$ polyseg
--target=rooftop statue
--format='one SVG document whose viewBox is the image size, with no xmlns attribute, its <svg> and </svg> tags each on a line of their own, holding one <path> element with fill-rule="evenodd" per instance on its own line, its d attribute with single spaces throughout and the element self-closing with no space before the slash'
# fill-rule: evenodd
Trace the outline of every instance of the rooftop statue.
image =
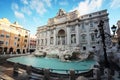
<svg viewBox="0 0 120 80">
<path fill-rule="evenodd" d="M 59 13 L 58 11 L 57 16 L 61 16 L 66 14 L 66 13 L 63 9 L 59 9 Z"/>
</svg>

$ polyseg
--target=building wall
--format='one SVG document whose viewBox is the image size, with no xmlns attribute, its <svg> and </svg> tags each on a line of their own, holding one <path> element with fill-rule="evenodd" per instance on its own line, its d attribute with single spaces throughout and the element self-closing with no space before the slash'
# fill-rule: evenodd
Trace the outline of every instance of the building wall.
<svg viewBox="0 0 120 80">
<path fill-rule="evenodd" d="M 109 20 L 107 10 L 104 10 L 96 12 L 89 14 L 83 15 L 81 16 L 78 12 L 77 10 L 69 13 L 67 13 L 63 10 L 60 9 L 58 13 L 55 17 L 48 19 L 48 24 L 43 26 L 38 27 L 37 32 L 37 49 L 40 50 L 42 48 L 50 46 L 57 47 L 64 47 L 64 49 L 73 49 L 74 51 L 74 48 L 79 47 L 81 52 L 84 53 L 88 52 L 90 48 L 95 47 L 96 47 L 96 39 L 94 31 L 96 29 L 98 29 L 98 25 L 100 20 L 103 20 L 104 22 L 104 28 L 105 32 L 109 33 L 110 34 L 109 24 Z"/>
<path fill-rule="evenodd" d="M 8 53 L 15 52 L 15 53 L 19 51 L 17 50 L 19 49 L 21 53 L 26 52 L 27 52 L 29 40 L 28 42 L 29 32 L 30 31 L 25 29 L 16 22 L 14 23 L 10 23 L 8 19 L 4 18 L 0 19 L 0 41 L 4 43 L 0 44 L 0 48 L 2 49 L 0 53 L 4 53 L 4 52 Z M 10 50 L 11 47 L 12 50 Z M 7 52 L 6 50 L 7 47 Z"/>
<path fill-rule="evenodd" d="M 34 35 L 30 35 L 30 41 L 29 48 L 30 52 L 34 52 L 36 49 L 36 36 Z"/>
</svg>

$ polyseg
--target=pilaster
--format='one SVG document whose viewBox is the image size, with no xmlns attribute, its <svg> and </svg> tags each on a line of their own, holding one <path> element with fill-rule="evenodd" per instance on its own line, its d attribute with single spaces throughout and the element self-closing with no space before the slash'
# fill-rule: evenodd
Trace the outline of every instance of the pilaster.
<svg viewBox="0 0 120 80">
<path fill-rule="evenodd" d="M 50 43 L 50 30 L 48 30 L 47 33 L 47 44 L 49 47 Z"/>
<path fill-rule="evenodd" d="M 67 45 L 70 45 L 71 38 L 70 37 L 70 28 L 71 27 L 67 26 Z"/>
<path fill-rule="evenodd" d="M 79 25 L 77 23 L 76 28 L 76 43 L 78 46 L 79 42 Z"/>
<path fill-rule="evenodd" d="M 53 32 L 54 35 L 53 44 L 56 45 L 56 29 L 54 29 L 54 34 Z"/>
</svg>

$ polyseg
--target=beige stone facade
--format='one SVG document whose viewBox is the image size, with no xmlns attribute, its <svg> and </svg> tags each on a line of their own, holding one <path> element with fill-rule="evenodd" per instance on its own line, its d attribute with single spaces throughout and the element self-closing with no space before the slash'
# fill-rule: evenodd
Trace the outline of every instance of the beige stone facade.
<svg viewBox="0 0 120 80">
<path fill-rule="evenodd" d="M 36 49 L 36 36 L 34 35 L 30 35 L 29 43 L 30 41 L 29 48 L 30 52 L 34 52 Z"/>
<path fill-rule="evenodd" d="M 94 30 L 99 28 L 97 27 L 100 20 L 103 20 L 104 22 L 104 28 L 106 32 L 110 33 L 109 24 L 109 20 L 107 10 L 103 10 L 96 12 L 88 14 L 82 15 L 76 10 L 68 13 L 61 9 L 60 9 L 55 17 L 48 19 L 48 23 L 46 25 L 38 27 L 37 30 L 37 45 L 36 49 L 39 50 L 49 47 L 51 47 L 60 48 L 65 50 L 66 49 L 70 49 L 75 50 L 76 47 L 79 47 L 81 53 L 83 53 L 88 52 L 91 47 L 96 47 L 96 43 Z"/>
</svg>

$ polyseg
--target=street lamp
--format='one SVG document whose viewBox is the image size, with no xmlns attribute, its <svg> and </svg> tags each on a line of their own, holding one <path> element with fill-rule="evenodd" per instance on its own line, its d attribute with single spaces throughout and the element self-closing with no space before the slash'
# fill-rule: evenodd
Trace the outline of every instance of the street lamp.
<svg viewBox="0 0 120 80">
<path fill-rule="evenodd" d="M 98 31 L 96 28 L 95 32 L 94 30 L 96 37 L 99 29 L 100 36 L 102 40 L 103 49 L 104 55 L 104 59 L 105 67 L 108 68 L 110 67 L 107 56 L 106 50 L 105 39 L 105 34 L 103 26 L 104 28 L 104 21 L 100 20 L 99 24 L 98 25 Z"/>
<path fill-rule="evenodd" d="M 113 30 L 113 35 L 115 35 L 116 29 L 117 28 L 114 24 L 111 28 L 112 32 Z"/>
<path fill-rule="evenodd" d="M 111 29 L 113 32 L 113 39 L 116 37 L 114 36 L 117 28 L 117 26 L 113 25 L 111 28 Z M 118 49 L 120 46 L 120 42 L 118 40 Z M 117 39 L 118 39 L 118 38 L 117 37 Z"/>
</svg>

